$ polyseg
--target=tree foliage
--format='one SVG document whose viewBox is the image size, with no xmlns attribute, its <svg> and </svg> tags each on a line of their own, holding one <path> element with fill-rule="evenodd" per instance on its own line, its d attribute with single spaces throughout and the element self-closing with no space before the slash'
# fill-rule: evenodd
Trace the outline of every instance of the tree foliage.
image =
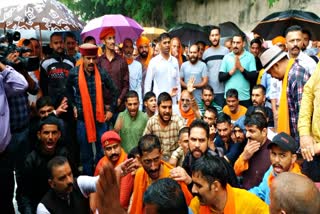
<svg viewBox="0 0 320 214">
<path fill-rule="evenodd" d="M 275 3 L 276 2 L 280 0 L 267 0 L 269 5 L 269 8 L 271 8 Z"/>
<path fill-rule="evenodd" d="M 76 1 L 72 0 L 59 0 L 64 3 L 79 16 L 85 21 L 107 14 L 121 14 L 125 15 L 134 19 L 143 25 L 146 26 L 150 25 L 155 26 L 161 26 L 169 28 L 175 23 L 176 18 L 175 14 L 176 2 L 175 0 L 80 0 Z"/>
</svg>

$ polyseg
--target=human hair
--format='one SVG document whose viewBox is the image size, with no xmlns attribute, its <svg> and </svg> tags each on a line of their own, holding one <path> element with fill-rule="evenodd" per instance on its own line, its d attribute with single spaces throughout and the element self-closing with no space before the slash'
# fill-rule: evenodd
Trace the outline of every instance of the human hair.
<svg viewBox="0 0 320 214">
<path fill-rule="evenodd" d="M 171 37 L 170 34 L 165 32 L 165 33 L 160 34 L 159 38 L 158 36 L 158 41 L 160 42 L 164 40 L 165 39 L 169 38 L 171 41 Z"/>
<path fill-rule="evenodd" d="M 206 44 L 204 41 L 199 40 L 199 42 L 198 40 L 195 44 L 199 47 L 199 45 L 203 45 L 205 48 Z"/>
<path fill-rule="evenodd" d="M 284 172 L 276 176 L 274 180 L 271 184 L 271 199 L 273 205 L 271 209 L 282 210 L 286 213 L 302 214 L 311 214 L 320 213 L 320 193 L 315 185 L 312 180 L 305 176 L 299 174 L 288 172 Z"/>
<path fill-rule="evenodd" d="M 160 106 L 161 103 L 167 101 L 171 101 L 172 103 L 172 98 L 170 94 L 166 92 L 163 92 L 159 94 L 157 101 L 157 105 Z"/>
<path fill-rule="evenodd" d="M 133 40 L 132 39 L 127 37 L 127 39 L 126 37 L 123 41 L 123 45 L 125 41 L 128 41 L 132 43 L 133 46 Z"/>
<path fill-rule="evenodd" d="M 138 144 L 138 151 L 141 158 L 143 154 L 143 152 L 151 152 L 155 149 L 159 149 L 160 152 L 161 150 L 161 144 L 159 139 L 158 136 L 157 136 L 153 134 L 147 134 L 143 136 L 142 136 L 139 141 Z"/>
<path fill-rule="evenodd" d="M 306 29 L 302 29 L 302 33 L 305 34 L 307 34 L 309 38 L 310 41 L 312 39 L 312 35 L 310 31 Z"/>
<path fill-rule="evenodd" d="M 202 88 L 202 92 L 203 94 L 204 90 L 209 90 L 213 95 L 214 93 L 214 91 L 212 87 L 208 84 Z"/>
<path fill-rule="evenodd" d="M 212 113 L 217 117 L 218 112 L 216 108 L 213 106 L 208 106 L 206 110 L 207 111 L 211 112 Z"/>
<path fill-rule="evenodd" d="M 38 131 L 42 131 L 43 126 L 48 124 L 52 125 L 56 125 L 59 131 L 61 131 L 61 123 L 59 119 L 53 114 L 50 114 L 49 116 L 42 118 L 39 122 L 39 126 Z"/>
<path fill-rule="evenodd" d="M 194 44 L 189 47 L 189 52 L 191 48 L 192 47 L 196 47 L 197 48 L 197 52 L 199 52 L 200 49 L 198 45 Z"/>
<path fill-rule="evenodd" d="M 46 106 L 53 106 L 54 108 L 54 105 L 50 97 L 48 96 L 42 96 L 44 97 L 40 97 L 36 102 L 36 109 L 39 110 L 43 107 Z"/>
<path fill-rule="evenodd" d="M 178 135 L 179 140 L 180 139 L 181 135 L 185 133 L 188 133 L 189 135 L 189 129 L 191 128 L 187 127 L 184 127 L 180 129 Z"/>
<path fill-rule="evenodd" d="M 65 42 L 67 38 L 71 38 L 76 41 L 77 41 L 76 36 L 75 37 L 74 33 L 70 32 L 66 32 L 64 36 L 64 40 Z"/>
<path fill-rule="evenodd" d="M 263 93 L 263 95 L 266 95 L 266 90 L 265 86 L 264 86 L 260 84 L 253 86 L 252 90 L 257 89 L 261 89 Z"/>
<path fill-rule="evenodd" d="M 208 183 L 211 190 L 211 184 L 215 181 L 219 181 L 223 189 L 224 188 L 225 189 L 227 184 L 228 178 L 228 171 L 221 157 L 214 156 L 207 153 L 195 161 L 194 165 L 192 167 L 192 172 L 193 176 L 196 173 L 201 173 L 201 177 L 205 179 Z"/>
<path fill-rule="evenodd" d="M 135 158 L 137 154 L 138 155 L 139 155 L 138 146 L 136 146 L 132 148 L 129 152 L 127 156 L 128 159 L 133 158 Z"/>
<path fill-rule="evenodd" d="M 84 39 L 84 43 L 89 43 L 90 41 L 94 41 L 95 45 L 96 43 L 96 41 L 94 37 L 92 36 L 88 36 Z"/>
<path fill-rule="evenodd" d="M 192 129 L 195 128 L 195 127 L 204 129 L 206 133 L 206 137 L 209 138 L 209 127 L 208 123 L 207 123 L 204 121 L 200 119 L 197 119 L 195 120 L 190 124 L 189 129 L 189 136 L 190 134 Z"/>
<path fill-rule="evenodd" d="M 126 103 L 129 97 L 130 98 L 135 98 L 135 96 L 138 100 L 139 102 L 139 96 L 137 92 L 133 90 L 129 90 L 126 94 L 124 99 Z"/>
<path fill-rule="evenodd" d="M 236 89 L 232 88 L 230 90 L 229 88 L 227 92 L 226 93 L 226 98 L 230 98 L 233 97 L 237 99 L 238 99 L 238 91 Z"/>
<path fill-rule="evenodd" d="M 221 30 L 219 26 L 216 26 L 214 25 L 210 27 L 210 33 L 211 35 L 211 31 L 214 30 L 218 30 L 220 35 Z"/>
<path fill-rule="evenodd" d="M 251 115 L 251 114 L 258 113 L 262 115 L 263 115 L 267 120 L 268 116 L 267 112 L 266 107 L 262 106 L 250 106 L 247 110 L 246 114 L 244 115 L 247 117 Z"/>
<path fill-rule="evenodd" d="M 240 37 L 243 43 L 245 41 L 244 37 L 245 36 L 239 33 L 235 33 L 232 38 L 232 41 L 234 37 Z"/>
<path fill-rule="evenodd" d="M 269 127 L 268 126 L 268 123 L 266 118 L 265 118 L 263 114 L 259 113 L 254 113 L 250 115 L 245 117 L 244 124 L 246 126 L 257 126 L 257 128 L 261 131 L 265 128 Z"/>
<path fill-rule="evenodd" d="M 145 102 L 149 100 L 150 98 L 155 97 L 156 97 L 155 93 L 151 91 L 150 91 L 146 93 L 143 98 L 143 102 Z"/>
<path fill-rule="evenodd" d="M 218 114 L 217 117 L 216 124 L 224 123 L 226 122 L 230 124 L 231 124 L 231 120 L 230 116 L 222 112 Z"/>
<path fill-rule="evenodd" d="M 63 37 L 62 33 L 60 32 L 53 32 L 50 36 L 50 42 L 51 42 L 53 37 L 56 36 Z"/>
<path fill-rule="evenodd" d="M 151 204 L 156 205 L 158 214 L 175 214 L 179 213 L 184 214 L 188 214 L 188 207 L 185 199 L 184 194 L 178 182 L 170 178 L 164 178 L 158 180 L 150 185 L 144 194 L 143 203 L 146 204 Z"/>
<path fill-rule="evenodd" d="M 302 32 L 302 30 L 301 26 L 297 25 L 293 25 L 289 27 L 285 30 L 285 38 L 289 32 L 299 31 Z"/>
<path fill-rule="evenodd" d="M 254 44 L 258 44 L 260 48 L 262 46 L 262 42 L 260 38 L 255 38 L 251 40 L 250 45 L 251 46 Z"/>
<path fill-rule="evenodd" d="M 64 165 L 65 163 L 69 163 L 67 158 L 63 156 L 56 156 L 54 157 L 48 162 L 47 167 L 48 174 L 48 178 L 51 179 L 53 178 L 52 172 L 53 168 Z"/>
</svg>

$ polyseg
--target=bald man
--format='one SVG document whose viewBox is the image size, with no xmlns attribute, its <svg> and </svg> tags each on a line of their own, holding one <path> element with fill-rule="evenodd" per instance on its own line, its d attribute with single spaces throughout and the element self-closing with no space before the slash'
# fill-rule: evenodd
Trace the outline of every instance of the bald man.
<svg viewBox="0 0 320 214">
<path fill-rule="evenodd" d="M 280 213 L 285 214 L 311 214 L 320 213 L 320 193 L 316 186 L 310 179 L 305 176 L 294 173 L 287 172 L 283 172 L 276 177 L 272 183 L 271 186 L 270 201 L 271 199 L 270 208 L 270 214 L 276 214 Z"/>
</svg>

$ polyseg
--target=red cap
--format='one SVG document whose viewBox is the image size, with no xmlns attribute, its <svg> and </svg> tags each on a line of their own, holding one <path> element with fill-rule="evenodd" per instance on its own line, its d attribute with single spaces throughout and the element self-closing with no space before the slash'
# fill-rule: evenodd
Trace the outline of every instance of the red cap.
<svg viewBox="0 0 320 214">
<path fill-rule="evenodd" d="M 101 141 L 102 147 L 104 147 L 115 143 L 119 143 L 119 144 L 121 143 L 121 139 L 118 133 L 114 131 L 108 131 L 104 133 L 101 137 Z"/>
<path fill-rule="evenodd" d="M 95 45 L 89 43 L 85 43 L 79 46 L 79 50 L 82 56 L 96 56 L 98 51 L 98 47 Z"/>
</svg>

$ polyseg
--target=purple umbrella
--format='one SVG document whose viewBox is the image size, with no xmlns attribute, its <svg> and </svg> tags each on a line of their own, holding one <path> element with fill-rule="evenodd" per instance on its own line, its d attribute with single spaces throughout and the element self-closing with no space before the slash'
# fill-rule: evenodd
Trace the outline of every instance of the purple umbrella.
<svg viewBox="0 0 320 214">
<path fill-rule="evenodd" d="M 123 42 L 124 38 L 129 38 L 133 40 L 135 40 L 140 36 L 143 31 L 143 29 L 140 24 L 139 24 L 134 20 L 128 17 L 124 16 L 120 14 L 113 14 L 111 15 L 106 15 L 90 20 L 84 28 L 81 34 L 82 39 L 86 38 L 88 36 L 93 36 L 96 40 L 97 44 L 101 44 L 100 37 L 100 33 L 104 28 L 108 27 L 112 27 L 115 29 L 116 33 L 116 42 L 119 43 Z"/>
</svg>

